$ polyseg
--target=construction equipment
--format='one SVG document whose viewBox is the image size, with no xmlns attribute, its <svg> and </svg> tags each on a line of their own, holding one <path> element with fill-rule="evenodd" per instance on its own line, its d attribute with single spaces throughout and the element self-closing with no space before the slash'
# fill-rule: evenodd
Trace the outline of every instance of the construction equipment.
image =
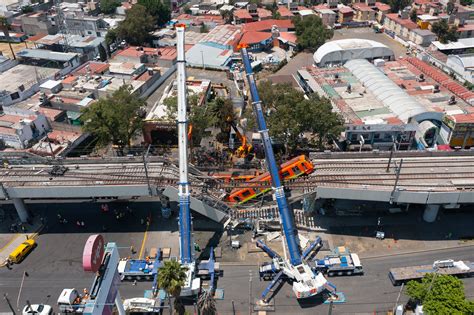
<svg viewBox="0 0 474 315">
<path fill-rule="evenodd" d="M 245 158 L 249 160 L 253 159 L 253 148 L 251 143 L 247 140 L 246 136 L 241 133 L 237 127 L 234 121 L 229 117 L 226 121 L 232 128 L 234 131 L 239 141 L 240 145 L 237 149 L 236 149 L 234 154 L 239 158 Z"/>
<path fill-rule="evenodd" d="M 83 266 L 84 270 L 96 274 L 90 290 L 84 289 L 81 294 L 75 289 L 64 289 L 58 299 L 59 314 L 74 313 L 79 313 L 93 315 L 112 314 L 114 311 L 114 304 L 119 315 L 125 315 L 125 313 L 120 295 L 118 289 L 120 280 L 117 268 L 120 259 L 116 244 L 109 242 L 106 246 L 102 235 L 91 235 L 88 239 L 85 246 L 83 254 Z"/>
<path fill-rule="evenodd" d="M 348 275 L 346 276 L 357 275 L 363 275 L 364 272 L 358 255 L 354 253 L 350 253 L 348 249 L 343 246 L 339 246 L 332 253 L 326 256 L 322 259 L 315 260 L 315 265 L 313 269 L 326 274 L 330 277 L 335 276 L 341 276 Z"/>
<path fill-rule="evenodd" d="M 271 142 L 263 112 L 262 103 L 260 99 L 246 46 L 242 44 L 241 49 L 241 53 L 244 66 L 252 99 L 252 103 L 263 145 L 266 157 L 267 168 L 271 176 L 272 185 L 277 203 L 283 230 L 284 238 L 289 254 L 288 260 L 285 246 L 283 246 L 284 254 L 284 258 L 280 257 L 277 253 L 260 241 L 257 242 L 257 246 L 263 249 L 271 258 L 272 262 L 261 267 L 260 272 L 264 268 L 273 271 L 274 275 L 272 281 L 262 294 L 262 301 L 268 302 L 268 294 L 280 281 L 287 280 L 292 283 L 293 291 L 297 298 L 305 298 L 313 296 L 326 290 L 335 294 L 336 289 L 334 285 L 330 284 L 321 273 L 313 271 L 305 260 L 308 257 L 312 250 L 307 251 L 302 255 L 297 239 L 297 233 L 292 214 L 289 209 L 284 190 L 280 177 Z"/>
<path fill-rule="evenodd" d="M 431 265 L 423 265 L 395 268 L 391 268 L 389 272 L 389 278 L 394 286 L 398 286 L 411 280 L 421 280 L 426 274 L 431 273 L 442 275 L 450 275 L 458 277 L 470 277 L 474 276 L 474 263 L 467 261 L 455 261 L 451 259 L 441 260 L 436 261 Z"/>
<path fill-rule="evenodd" d="M 188 179 L 188 131 L 187 105 L 186 82 L 186 67 L 184 43 L 185 24 L 176 24 L 177 44 L 177 89 L 178 93 L 177 97 L 178 109 L 177 121 L 178 127 L 179 167 L 179 189 L 178 193 L 179 205 L 179 224 L 180 246 L 180 259 L 181 263 L 186 269 L 186 276 L 185 285 L 181 288 L 182 295 L 194 295 L 200 292 L 201 280 L 197 275 L 209 275 L 211 278 L 211 286 L 213 289 L 216 267 L 212 247 L 209 260 L 200 264 L 197 269 L 194 253 L 194 244 L 192 238 L 192 226 L 190 208 L 190 187 Z"/>
</svg>

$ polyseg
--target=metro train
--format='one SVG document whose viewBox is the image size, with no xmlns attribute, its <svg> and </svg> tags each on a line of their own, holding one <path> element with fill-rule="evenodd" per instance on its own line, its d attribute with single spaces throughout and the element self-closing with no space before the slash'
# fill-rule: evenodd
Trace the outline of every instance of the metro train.
<svg viewBox="0 0 474 315">
<path fill-rule="evenodd" d="M 271 190 L 271 188 L 263 188 L 251 187 L 254 186 L 259 186 L 255 183 L 271 182 L 271 178 L 268 171 L 246 182 L 248 183 L 248 187 L 235 189 L 229 194 L 228 200 L 235 203 L 242 204 Z M 288 180 L 312 173 L 314 170 L 314 166 L 310 160 L 304 155 L 300 155 L 282 164 L 279 173 L 283 180 Z"/>
</svg>

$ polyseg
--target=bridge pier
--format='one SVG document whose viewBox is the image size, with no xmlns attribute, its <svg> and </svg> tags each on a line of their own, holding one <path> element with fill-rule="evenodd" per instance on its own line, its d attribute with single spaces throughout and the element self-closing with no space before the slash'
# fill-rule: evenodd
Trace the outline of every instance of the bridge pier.
<svg viewBox="0 0 474 315">
<path fill-rule="evenodd" d="M 434 222 L 436 219 L 439 211 L 440 205 L 436 204 L 427 204 L 424 211 L 423 216 L 424 221 L 430 223 Z"/>
<path fill-rule="evenodd" d="M 27 210 L 24 202 L 23 199 L 18 198 L 14 198 L 12 199 L 16 210 L 21 222 L 24 223 L 26 223 L 29 218 L 28 210 Z"/>
</svg>

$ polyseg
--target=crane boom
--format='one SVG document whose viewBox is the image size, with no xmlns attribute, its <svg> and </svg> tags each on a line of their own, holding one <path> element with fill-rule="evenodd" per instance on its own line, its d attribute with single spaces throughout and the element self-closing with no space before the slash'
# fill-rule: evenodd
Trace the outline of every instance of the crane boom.
<svg viewBox="0 0 474 315">
<path fill-rule="evenodd" d="M 283 231 L 286 239 L 291 264 L 295 266 L 301 264 L 302 261 L 300 249 L 297 242 L 296 235 L 295 226 L 292 215 L 291 215 L 281 181 L 270 138 L 264 117 L 262 107 L 262 103 L 260 99 L 246 47 L 241 47 L 241 53 L 245 70 L 249 85 L 252 101 L 253 108 L 257 119 L 258 128 L 262 138 L 266 159 L 267 167 L 271 176 L 273 189 L 274 190 L 283 227 Z"/>
<path fill-rule="evenodd" d="M 188 178 L 188 137 L 187 133 L 188 127 L 187 110 L 186 93 L 186 68 L 184 44 L 184 39 L 185 25 L 176 25 L 177 43 L 177 89 L 178 93 L 177 97 L 178 109 L 177 121 L 178 127 L 179 155 L 179 209 L 180 207 L 179 218 L 180 246 L 180 258 L 182 264 L 191 263 L 193 259 L 192 254 L 191 225 L 190 202 L 190 192 Z"/>
</svg>

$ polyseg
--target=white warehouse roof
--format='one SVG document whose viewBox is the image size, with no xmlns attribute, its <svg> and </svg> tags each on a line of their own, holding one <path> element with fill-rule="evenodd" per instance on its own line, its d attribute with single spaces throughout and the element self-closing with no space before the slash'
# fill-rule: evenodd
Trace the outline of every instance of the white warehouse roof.
<svg viewBox="0 0 474 315">
<path fill-rule="evenodd" d="M 349 60 L 344 66 L 349 69 L 352 73 L 372 94 L 395 114 L 401 120 L 405 123 L 416 116 L 428 112 L 416 99 L 409 95 L 390 79 L 378 68 L 368 61 L 363 59 L 359 59 L 357 60 Z"/>
<path fill-rule="evenodd" d="M 315 62 L 318 66 L 324 66 L 330 64 L 341 64 L 349 60 L 358 59 L 394 58 L 394 53 L 390 48 L 383 44 L 375 41 L 363 39 L 343 39 L 328 42 L 323 45 L 314 53 L 313 58 Z"/>
</svg>

